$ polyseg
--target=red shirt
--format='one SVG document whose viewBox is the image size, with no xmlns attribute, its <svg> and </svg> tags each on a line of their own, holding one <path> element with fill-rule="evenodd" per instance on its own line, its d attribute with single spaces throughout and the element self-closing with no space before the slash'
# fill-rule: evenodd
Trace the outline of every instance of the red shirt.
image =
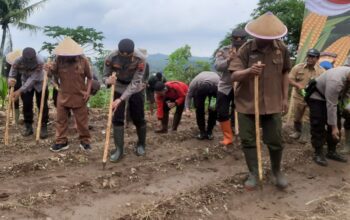
<svg viewBox="0 0 350 220">
<path fill-rule="evenodd" d="M 164 114 L 164 105 L 166 100 L 174 101 L 175 102 L 177 106 L 184 104 L 185 98 L 187 94 L 188 90 L 188 85 L 182 82 L 178 81 L 169 81 L 165 83 L 165 85 L 168 89 L 165 95 L 156 95 L 157 109 L 157 115 L 158 119 L 162 119 Z"/>
</svg>

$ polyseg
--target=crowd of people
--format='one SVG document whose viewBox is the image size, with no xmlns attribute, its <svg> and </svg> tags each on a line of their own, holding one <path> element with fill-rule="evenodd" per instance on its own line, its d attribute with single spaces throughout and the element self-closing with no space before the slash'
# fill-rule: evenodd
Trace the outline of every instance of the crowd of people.
<svg viewBox="0 0 350 220">
<path fill-rule="evenodd" d="M 189 84 L 174 80 L 168 81 L 160 71 L 148 77 L 149 69 L 145 53 L 135 47 L 133 40 L 123 39 L 118 44 L 118 48 L 105 57 L 103 82 L 108 87 L 115 84 L 113 107 L 113 137 L 115 146 L 110 156 L 110 162 L 119 162 L 124 154 L 124 134 L 126 114 L 135 125 L 138 140 L 135 145 L 135 154 L 142 157 L 146 152 L 147 129 L 144 110 L 145 92 L 152 114 L 156 108 L 156 116 L 160 123 L 156 133 L 168 133 L 169 111 L 175 109 L 171 130 L 176 131 L 180 125 L 182 114 L 190 115 L 193 100 L 199 133 L 196 138 L 200 140 L 213 140 L 213 128 L 218 120 L 223 136 L 220 143 L 226 147 L 232 144 L 236 134 L 239 137 L 249 172 L 249 176 L 244 184 L 247 189 L 255 189 L 258 183 L 258 164 L 256 144 L 255 118 L 259 117 L 263 141 L 269 149 L 272 179 L 277 187 L 283 189 L 288 186 L 288 182 L 281 170 L 283 148 L 282 137 L 282 114 L 288 111 L 290 85 L 296 89 L 291 98 L 294 104 L 294 132 L 289 136 L 303 143 L 311 142 L 315 151 L 313 159 L 318 165 L 327 166 L 327 159 L 343 162 L 347 161 L 345 157 L 337 153 L 337 148 L 341 134 L 341 117 L 345 118 L 345 144 L 344 153 L 350 152 L 350 131 L 349 120 L 350 102 L 348 98 L 350 86 L 350 59 L 342 66 L 333 68 L 329 63 L 319 65 L 320 52 L 311 47 L 304 62 L 296 65 L 292 68 L 289 50 L 281 39 L 287 32 L 287 28 L 273 13 L 267 13 L 246 24 L 245 29 L 238 28 L 232 31 L 231 44 L 220 49 L 216 52 L 214 65 L 216 72 L 207 71 L 199 73 Z M 32 47 L 25 48 L 17 59 L 8 59 L 9 70 L 8 85 L 15 88 L 13 100 L 23 99 L 24 136 L 33 135 L 33 97 L 35 93 L 38 109 L 43 91 L 43 77 L 45 71 L 57 87 L 56 118 L 56 140 L 49 150 L 58 152 L 69 148 L 67 136 L 69 114 L 73 113 L 80 141 L 81 150 L 88 151 L 92 149 L 89 130 L 87 102 L 93 89 L 93 76 L 90 62 L 84 55 L 82 47 L 68 36 L 54 50 L 54 61 L 45 63 Z M 40 138 L 47 138 L 48 109 L 46 92 Z M 258 107 L 254 101 L 254 78 L 259 76 Z M 327 154 L 322 151 L 326 142 L 328 147 Z M 206 124 L 205 112 L 209 112 Z M 260 115 L 254 114 L 257 107 Z M 239 124 L 239 134 L 235 132 Z"/>
</svg>

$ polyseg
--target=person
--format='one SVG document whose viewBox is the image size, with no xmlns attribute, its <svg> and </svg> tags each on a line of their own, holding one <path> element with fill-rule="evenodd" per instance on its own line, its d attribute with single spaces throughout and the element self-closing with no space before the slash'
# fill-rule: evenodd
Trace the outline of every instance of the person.
<svg viewBox="0 0 350 220">
<path fill-rule="evenodd" d="M 6 55 L 5 75 L 6 79 L 7 78 L 9 77 L 9 73 L 11 69 L 11 67 L 16 59 L 22 56 L 22 50 L 14 50 Z M 19 120 L 20 113 L 19 104 L 19 99 L 17 99 L 14 104 L 15 118 L 15 123 L 18 124 Z M 18 90 L 22 85 L 21 78 L 21 74 L 17 74 L 16 83 L 14 87 L 14 90 Z"/>
<path fill-rule="evenodd" d="M 162 72 L 158 72 L 153 74 L 148 78 L 148 79 L 146 87 L 146 96 L 149 103 L 149 106 L 151 115 L 153 115 L 155 102 L 155 94 L 154 87 L 157 81 L 160 81 L 164 83 L 167 81 L 165 76 L 164 76 Z"/>
<path fill-rule="evenodd" d="M 8 84 L 12 87 L 16 85 L 16 80 L 19 74 L 21 77 L 22 85 L 13 94 L 14 101 L 15 99 L 16 101 L 20 95 L 23 103 L 24 128 L 22 135 L 25 136 L 29 136 L 33 134 L 33 97 L 35 93 L 36 97 L 37 108 L 40 109 L 42 89 L 46 89 L 43 106 L 42 124 L 41 125 L 40 138 L 43 139 L 47 138 L 48 135 L 47 130 L 47 125 L 49 117 L 48 111 L 49 112 L 47 103 L 48 95 L 48 88 L 43 88 L 43 83 L 44 73 L 43 69 L 44 65 L 44 61 L 42 57 L 36 53 L 35 49 L 28 47 L 23 49 L 22 56 L 16 59 L 13 64 L 10 71 L 9 75 Z"/>
<path fill-rule="evenodd" d="M 161 122 L 161 129 L 154 131 L 157 133 L 168 133 L 169 110 L 176 107 L 176 111 L 174 115 L 172 129 L 174 131 L 176 131 L 181 120 L 182 115 L 184 108 L 184 104 L 185 100 L 188 90 L 188 85 L 182 82 L 178 81 L 169 81 L 165 83 L 161 82 L 162 81 L 157 81 L 154 88 L 155 92 L 157 107 L 157 117 Z"/>
<path fill-rule="evenodd" d="M 350 62 L 347 62 L 345 66 L 336 67 L 328 70 L 315 79 L 313 85 L 310 83 L 307 89 L 308 93 L 307 103 L 310 109 L 311 140 L 312 145 L 315 151 L 313 158 L 314 162 L 319 165 L 324 166 L 328 165 L 326 158 L 340 162 L 347 162 L 346 158 L 338 154 L 336 150 L 336 147 L 339 142 L 340 138 L 341 119 L 340 114 L 344 109 L 340 109 L 340 106 L 346 107 L 346 109 L 349 109 L 348 101 L 350 85 L 350 68 L 349 66 Z M 326 142 L 327 144 L 327 152 L 324 156 L 323 147 Z"/>
<path fill-rule="evenodd" d="M 269 11 L 246 25 L 245 29 L 254 39 L 249 41 L 240 48 L 237 58 L 233 59 L 230 64 L 229 69 L 232 73 L 231 79 L 237 83 L 237 89 L 235 95 L 235 102 L 240 128 L 239 134 L 249 173 L 248 179 L 244 183 L 246 189 L 254 189 L 257 184 L 258 166 L 256 145 L 255 122 L 255 117 L 259 117 L 262 130 L 262 137 L 263 141 L 268 147 L 270 156 L 272 180 L 277 187 L 282 189 L 287 187 L 288 183 L 285 177 L 281 171 L 281 164 L 283 147 L 282 142 L 282 124 L 281 113 L 286 112 L 288 108 L 288 73 L 290 69 L 290 59 L 288 49 L 280 39 L 287 33 L 287 27 L 274 15 Z M 255 115 L 254 94 L 254 80 L 255 76 L 259 76 L 258 105 L 260 115 Z"/>
<path fill-rule="evenodd" d="M 145 57 L 138 50 L 134 50 L 134 42 L 130 39 L 122 39 L 118 44 L 118 49 L 113 51 L 106 57 L 104 67 L 104 83 L 109 86 L 115 83 L 116 89 L 114 94 L 113 111 L 114 109 L 113 122 L 113 134 L 115 146 L 115 151 L 111 154 L 110 159 L 111 162 L 117 162 L 124 156 L 124 131 L 125 109 L 125 102 L 128 100 L 130 111 L 130 116 L 136 128 L 138 139 L 137 143 L 135 147 L 135 152 L 137 156 L 141 156 L 145 154 L 146 142 L 146 125 L 144 113 L 144 95 L 143 91 L 144 87 L 143 82 L 143 78 L 145 70 Z M 111 74 L 114 72 L 116 73 L 116 78 Z"/>
<path fill-rule="evenodd" d="M 293 97 L 294 103 L 294 132 L 289 136 L 294 139 L 299 139 L 303 143 L 307 143 L 310 139 L 310 128 L 308 116 L 309 112 L 307 105 L 304 100 L 302 92 L 305 87 L 310 80 L 315 78 L 325 71 L 318 63 L 320 52 L 316 49 L 309 49 L 307 53 L 306 63 L 301 63 L 294 66 L 289 74 L 289 82 L 296 90 Z"/>
<path fill-rule="evenodd" d="M 48 66 L 50 75 L 53 76 L 55 83 L 57 83 L 59 87 L 57 98 L 56 109 L 57 113 L 56 118 L 56 138 L 55 143 L 51 146 L 50 151 L 57 152 L 65 150 L 69 148 L 67 136 L 68 126 L 69 112 L 72 111 L 74 115 L 79 136 L 80 142 L 80 148 L 85 151 L 91 151 L 91 138 L 88 126 L 88 113 L 87 102 L 90 96 L 92 81 L 92 75 L 88 59 L 84 55 L 82 47 L 68 36 L 58 44 L 54 51 L 56 58 L 54 62 Z"/>
<path fill-rule="evenodd" d="M 234 92 L 231 79 L 231 75 L 228 69 L 230 61 L 235 57 L 239 48 L 246 42 L 247 34 L 244 29 L 238 28 L 233 30 L 231 36 L 231 40 L 232 44 L 221 48 L 216 52 L 214 66 L 217 71 L 222 73 L 218 86 L 217 101 L 217 120 L 219 121 L 221 129 L 223 133 L 223 140 L 219 143 L 226 146 L 233 143 L 234 119 L 234 113 L 235 109 L 234 104 Z"/>
<path fill-rule="evenodd" d="M 195 109 L 196 107 L 196 119 L 198 127 L 200 132 L 197 136 L 197 139 L 202 140 L 206 139 L 213 140 L 213 129 L 216 123 L 216 113 L 217 115 L 216 109 L 212 107 L 212 103 L 216 103 L 216 99 L 218 87 L 218 85 L 220 78 L 218 74 L 214 72 L 205 71 L 200 73 L 191 81 L 185 101 L 185 113 L 190 116 L 190 109 L 191 101 L 193 98 L 194 104 Z M 208 116 L 207 129 L 205 123 L 205 102 L 207 98 L 209 99 Z"/>
</svg>

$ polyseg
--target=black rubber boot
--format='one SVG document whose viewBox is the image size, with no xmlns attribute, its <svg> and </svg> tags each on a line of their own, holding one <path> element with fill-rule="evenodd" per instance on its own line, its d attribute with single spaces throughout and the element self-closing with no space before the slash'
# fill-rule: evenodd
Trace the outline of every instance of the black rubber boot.
<svg viewBox="0 0 350 220">
<path fill-rule="evenodd" d="M 33 134 L 33 129 L 32 124 L 28 123 L 25 123 L 23 132 L 22 133 L 22 134 L 24 137 L 29 136 Z"/>
<path fill-rule="evenodd" d="M 288 182 L 281 170 L 282 151 L 283 150 L 269 150 L 270 154 L 271 168 L 272 177 L 272 181 L 277 187 L 281 189 L 285 189 L 288 185 Z"/>
<path fill-rule="evenodd" d="M 48 136 L 47 125 L 42 125 L 40 133 L 40 139 L 46 139 Z"/>
<path fill-rule="evenodd" d="M 179 113 L 175 113 L 174 115 L 172 129 L 173 131 L 177 131 L 178 125 L 180 124 L 181 116 L 183 116 Z"/>
<path fill-rule="evenodd" d="M 317 149 L 315 149 L 315 153 L 313 159 L 315 163 L 321 166 L 328 166 L 328 163 L 324 155 L 322 147 L 321 147 Z"/>
<path fill-rule="evenodd" d="M 123 157 L 124 151 L 124 127 L 122 126 L 113 126 L 113 134 L 115 146 L 115 151 L 111 154 L 110 159 L 111 162 L 117 162 Z"/>
<path fill-rule="evenodd" d="M 169 113 L 170 112 L 164 112 L 164 113 L 163 117 L 161 121 L 162 125 L 162 128 L 158 130 L 155 131 L 155 133 L 167 133 L 168 131 L 169 114 Z"/>
<path fill-rule="evenodd" d="M 143 156 L 145 154 L 146 140 L 146 125 L 144 125 L 136 128 L 137 132 L 138 140 L 135 150 L 136 155 L 139 156 Z"/>
<path fill-rule="evenodd" d="M 256 148 L 243 148 L 243 150 L 248 168 L 249 170 L 249 174 L 248 178 L 245 182 L 244 185 L 247 190 L 253 190 L 256 188 L 258 181 L 258 168 L 257 155 Z"/>
</svg>

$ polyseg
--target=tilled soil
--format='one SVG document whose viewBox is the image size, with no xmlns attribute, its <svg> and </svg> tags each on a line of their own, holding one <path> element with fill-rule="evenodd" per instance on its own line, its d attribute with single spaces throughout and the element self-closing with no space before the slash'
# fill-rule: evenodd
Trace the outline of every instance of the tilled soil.
<svg viewBox="0 0 350 220">
<path fill-rule="evenodd" d="M 5 147 L 3 143 L 3 132 L 0 137 L 0 219 L 311 219 L 350 219 L 350 174 L 348 170 L 349 165 L 330 161 L 328 167 L 320 167 L 312 162 L 312 150 L 310 144 L 302 145 L 295 141 L 288 139 L 288 128 L 284 131 L 285 145 L 283 168 L 290 183 L 286 190 L 281 191 L 271 184 L 269 178 L 270 171 L 268 154 L 265 146 L 263 151 L 264 171 L 264 182 L 256 191 L 247 191 L 242 187 L 247 174 L 247 168 L 238 141 L 227 149 L 218 145 L 221 135 L 218 128 L 215 132 L 215 139 L 211 141 L 199 141 L 194 138 L 197 131 L 194 117 L 190 118 L 184 117 L 177 132 L 159 135 L 154 134 L 154 124 L 148 122 L 147 153 L 145 157 L 138 157 L 132 152 L 136 139 L 135 129 L 132 125 L 127 129 L 125 141 L 126 145 L 126 156 L 118 163 L 107 163 L 106 169 L 102 170 L 102 156 L 107 116 L 103 110 L 93 109 L 90 114 L 92 129 L 92 143 L 93 151 L 89 153 L 82 152 L 79 148 L 79 141 L 72 125 L 69 131 L 70 149 L 61 153 L 53 153 L 48 150 L 54 139 L 54 124 L 49 125 L 50 138 L 36 143 L 33 136 L 24 138 L 20 134 L 21 127 L 11 126 L 10 145 Z M 0 113 L 0 130 L 4 131 L 4 115 Z"/>
</svg>

